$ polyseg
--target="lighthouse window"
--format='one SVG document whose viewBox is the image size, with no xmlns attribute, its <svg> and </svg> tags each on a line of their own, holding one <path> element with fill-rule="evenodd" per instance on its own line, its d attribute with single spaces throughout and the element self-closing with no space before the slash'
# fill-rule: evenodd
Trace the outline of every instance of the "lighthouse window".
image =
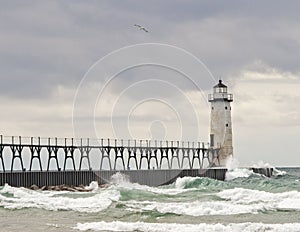
<svg viewBox="0 0 300 232">
<path fill-rule="evenodd" d="M 226 105 L 225 110 L 227 110 L 228 109 Z"/>
<path fill-rule="evenodd" d="M 214 110 L 214 107 L 210 108 L 213 110 Z"/>
<path fill-rule="evenodd" d="M 228 127 L 228 124 L 226 124 L 226 127 Z"/>
</svg>

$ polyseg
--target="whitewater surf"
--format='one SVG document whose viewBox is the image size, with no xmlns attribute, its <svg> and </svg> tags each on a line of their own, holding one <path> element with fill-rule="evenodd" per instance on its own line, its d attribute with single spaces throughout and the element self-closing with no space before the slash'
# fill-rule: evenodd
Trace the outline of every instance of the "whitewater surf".
<svg viewBox="0 0 300 232">
<path fill-rule="evenodd" d="M 48 191 L 36 191 L 25 188 L 17 188 L 7 185 L 0 187 L 0 222 L 2 226 L 0 231 L 32 231 L 32 227 L 40 230 L 61 231 L 300 231 L 299 221 L 300 215 L 300 169 L 296 169 L 278 170 L 278 174 L 272 178 L 268 178 L 245 169 L 232 168 L 227 174 L 227 181 L 221 181 L 199 177 L 187 177 L 179 178 L 173 183 L 167 186 L 153 187 L 130 182 L 120 174 L 115 175 L 109 185 L 105 188 L 99 188 L 94 182 L 89 186 L 90 192 Z"/>
</svg>

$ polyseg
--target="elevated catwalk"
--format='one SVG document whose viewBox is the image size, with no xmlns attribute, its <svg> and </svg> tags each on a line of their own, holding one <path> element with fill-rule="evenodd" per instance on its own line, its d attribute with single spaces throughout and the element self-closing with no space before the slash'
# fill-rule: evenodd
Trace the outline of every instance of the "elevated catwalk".
<svg viewBox="0 0 300 232">
<path fill-rule="evenodd" d="M 36 161 L 36 169 L 43 171 L 58 170 L 56 171 L 76 170 L 80 170 L 84 169 L 83 164 L 89 170 L 93 169 L 98 170 L 106 169 L 111 170 L 124 169 L 122 170 L 133 169 L 137 170 L 146 169 L 172 169 L 177 168 L 181 169 L 186 168 L 190 169 L 197 168 L 203 168 L 205 160 L 207 166 L 219 165 L 219 154 L 220 148 L 212 148 L 207 144 L 199 142 L 161 141 L 139 140 L 130 140 L 102 139 L 98 140 L 65 138 L 43 138 L 23 137 L 19 136 L 5 137 L 0 134 L 0 165 L 3 171 L 15 171 L 18 169 L 30 171 L 34 170 L 33 162 Z M 71 162 L 71 166 L 67 168 L 67 161 Z M 15 166 L 16 161 L 19 161 L 19 167 Z"/>
<path fill-rule="evenodd" d="M 130 141 L 103 139 L 98 140 L 57 138 L 9 137 L 0 136 L 0 187 L 6 183 L 12 186 L 21 187 L 28 187 L 32 185 L 42 186 L 63 185 L 70 185 L 74 186 L 87 185 L 92 181 L 96 181 L 100 184 L 108 183 L 113 175 L 119 172 L 126 176 L 129 182 L 152 186 L 157 186 L 172 183 L 179 177 L 189 176 L 196 177 L 207 177 L 220 180 L 225 180 L 226 168 L 214 167 L 220 165 L 219 158 L 219 148 L 213 148 L 208 144 L 198 142 L 160 141 L 136 140 Z M 272 176 L 272 169 L 267 168 L 265 169 L 253 169 L 253 171 L 268 176 Z"/>
</svg>

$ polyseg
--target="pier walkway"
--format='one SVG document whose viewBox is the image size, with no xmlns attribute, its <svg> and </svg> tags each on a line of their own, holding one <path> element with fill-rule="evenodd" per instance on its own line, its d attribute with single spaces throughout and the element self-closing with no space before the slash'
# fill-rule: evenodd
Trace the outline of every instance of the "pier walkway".
<svg viewBox="0 0 300 232">
<path fill-rule="evenodd" d="M 42 186 L 63 185 L 70 185 L 74 186 L 83 185 L 88 185 L 91 181 L 96 181 L 100 184 L 108 183 L 113 175 L 120 173 L 126 177 L 130 182 L 134 182 L 151 186 L 157 186 L 172 183 L 179 177 L 187 176 L 198 177 L 207 177 L 220 180 L 225 180 L 226 168 L 218 167 L 219 163 L 219 148 L 212 148 L 208 144 L 197 142 L 161 141 L 139 140 L 128 140 L 102 139 L 98 140 L 88 139 L 58 138 L 24 137 L 18 136 L 8 137 L 0 135 L 0 186 L 7 184 L 18 187 L 29 187 L 32 185 Z M 255 172 L 268 176 L 272 176 L 272 169 L 251 169 Z"/>
<path fill-rule="evenodd" d="M 74 170 L 81 170 L 85 169 L 90 170 L 122 170 L 161 169 L 188 168 L 186 169 L 202 168 L 206 159 L 206 166 L 210 166 L 214 163 L 219 163 L 219 149 L 210 148 L 208 144 L 203 143 L 171 141 L 129 140 L 126 141 L 113 139 L 102 139 L 98 140 L 65 138 L 61 139 L 56 138 L 24 137 L 19 136 L 5 137 L 0 134 L 0 171 L 17 171 L 15 170 L 29 171 L 33 171 L 33 162 L 36 160 L 35 170 L 45 171 L 54 170 L 59 171 Z M 20 162 L 17 168 L 15 164 L 17 160 Z M 67 162 L 71 162 L 71 166 L 67 166 Z M 53 166 L 50 167 L 51 161 Z"/>
</svg>

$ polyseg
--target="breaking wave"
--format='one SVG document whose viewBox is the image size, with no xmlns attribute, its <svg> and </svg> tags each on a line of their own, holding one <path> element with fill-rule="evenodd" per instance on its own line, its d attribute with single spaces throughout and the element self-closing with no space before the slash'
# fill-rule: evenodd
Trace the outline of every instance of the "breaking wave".
<svg viewBox="0 0 300 232">
<path fill-rule="evenodd" d="M 292 191 L 279 193 L 272 193 L 263 191 L 246 189 L 240 188 L 236 188 L 232 189 L 228 189 L 220 192 L 216 195 L 223 199 L 228 200 L 229 203 L 233 203 L 235 204 L 252 206 L 260 204 L 263 204 L 264 208 L 270 210 L 295 210 L 300 211 L 300 192 L 296 191 Z"/>
<path fill-rule="evenodd" d="M 176 195 L 185 192 L 189 191 L 182 188 L 175 188 L 171 185 L 169 186 L 155 187 L 151 187 L 146 185 L 142 185 L 137 183 L 131 183 L 127 177 L 120 173 L 117 173 L 112 176 L 111 180 L 111 184 L 117 188 L 117 189 L 125 191 L 137 191 L 148 192 L 157 194 L 172 195 Z"/>
<path fill-rule="evenodd" d="M 36 208 L 54 211 L 61 210 L 71 210 L 81 212 L 98 212 L 108 208 L 113 201 L 118 201 L 120 197 L 119 191 L 111 189 L 112 190 L 108 189 L 104 191 L 99 191 L 91 193 L 76 193 L 65 191 L 56 192 L 54 191 L 36 191 L 24 188 L 18 188 L 12 187 L 6 184 L 0 192 L 0 206 L 9 209 Z"/>
<path fill-rule="evenodd" d="M 250 204 L 252 205 L 242 204 L 236 203 L 232 201 L 226 202 L 228 201 L 203 201 L 181 202 L 167 202 L 169 203 L 163 202 L 154 202 L 146 201 L 142 202 L 134 201 L 129 201 L 126 205 L 127 210 L 136 212 L 155 211 L 165 214 L 167 213 L 171 213 L 179 215 L 195 216 L 214 215 L 230 215 L 252 213 L 257 213 L 261 211 L 265 211 L 266 209 L 264 203 Z"/>
<path fill-rule="evenodd" d="M 212 179 L 203 177 L 191 177 L 187 176 L 185 177 L 181 177 L 177 178 L 175 184 L 174 184 L 176 189 L 192 189 L 190 190 L 197 189 L 206 189 L 221 188 L 226 186 L 226 183 L 222 181 Z"/>
<path fill-rule="evenodd" d="M 146 232 L 150 231 L 155 232 L 171 232 L 184 231 L 188 232 L 203 231 L 216 231 L 221 232 L 244 231 L 248 232 L 257 231 L 274 231 L 272 232 L 287 231 L 294 232 L 299 231 L 300 227 L 300 223 L 271 224 L 257 223 L 233 223 L 226 225 L 218 223 L 219 224 L 208 224 L 204 223 L 198 224 L 188 224 L 166 223 L 158 223 L 136 222 L 123 222 L 119 221 L 107 222 L 102 221 L 100 222 L 79 223 L 73 228 L 82 231 L 86 231 L 90 230 L 97 231 L 141 231 Z"/>
<path fill-rule="evenodd" d="M 252 175 L 254 175 L 254 172 L 251 170 L 244 168 L 234 168 L 236 169 L 228 170 L 226 173 L 225 180 L 228 181 L 233 180 L 237 178 L 246 178 Z"/>
<path fill-rule="evenodd" d="M 233 189 L 229 189 L 213 194 L 210 194 L 210 199 L 214 195 L 215 199 L 205 200 L 197 200 L 186 202 L 170 202 L 148 201 L 129 201 L 125 203 L 127 210 L 137 212 L 156 211 L 163 214 L 170 213 L 181 215 L 193 216 L 214 215 L 224 215 L 247 214 L 256 214 L 260 212 L 285 210 L 290 210 L 300 211 L 300 193 L 296 191 L 285 192 L 281 193 L 275 193 L 239 188 L 235 188 Z"/>
</svg>

